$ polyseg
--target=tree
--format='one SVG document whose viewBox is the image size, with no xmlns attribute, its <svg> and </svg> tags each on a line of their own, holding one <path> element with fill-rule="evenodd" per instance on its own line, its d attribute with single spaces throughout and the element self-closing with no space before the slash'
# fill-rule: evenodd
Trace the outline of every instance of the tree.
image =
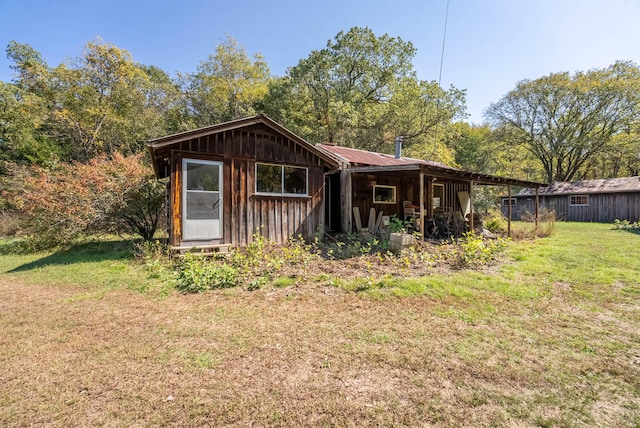
<svg viewBox="0 0 640 428">
<path fill-rule="evenodd" d="M 430 82 L 418 80 L 414 78 L 406 78 L 401 80 L 390 101 L 386 121 L 388 134 L 404 136 L 403 142 L 408 154 L 414 157 L 423 158 L 450 164 L 454 163 L 453 152 L 447 143 L 451 134 L 455 132 L 452 128 L 454 119 L 465 117 L 465 92 L 452 86 L 446 91 L 434 81 Z"/>
<path fill-rule="evenodd" d="M 353 146 L 361 146 L 365 135 L 371 130 L 381 129 L 384 125 L 382 105 L 392 96 L 392 85 L 396 80 L 413 74 L 411 60 L 415 53 L 415 49 L 411 43 L 385 35 L 378 37 L 368 28 L 355 27 L 346 32 L 339 32 L 333 41 L 329 40 L 326 48 L 319 51 L 312 51 L 310 55 L 288 70 L 288 78 L 284 83 L 290 99 L 304 100 L 304 116 L 294 115 L 301 123 L 290 123 L 286 116 L 276 118 L 284 121 L 287 127 L 307 129 L 314 134 L 304 136 L 315 141 L 327 141 Z"/>
<path fill-rule="evenodd" d="M 435 82 L 420 81 L 416 76 L 412 63 L 416 50 L 411 43 L 387 35 L 377 36 L 368 28 L 354 27 L 348 31 L 338 33 L 323 50 L 315 51 L 288 70 L 287 77 L 271 82 L 269 93 L 260 108 L 306 139 L 317 142 L 325 141 L 362 149 L 386 151 L 392 144 L 395 136 L 402 135 L 407 137 L 407 145 L 416 148 L 425 143 L 427 134 L 464 111 L 464 92 L 453 89 L 444 92 Z"/>
<path fill-rule="evenodd" d="M 228 35 L 225 40 L 216 47 L 215 54 L 210 54 L 205 61 L 200 62 L 195 73 L 183 76 L 185 94 L 188 107 L 196 126 L 205 126 L 255 114 L 254 104 L 267 94 L 270 71 L 261 54 L 256 54 L 253 59 L 249 58 L 244 48 L 235 40 Z"/>
<path fill-rule="evenodd" d="M 0 82 L 0 161 L 9 162 L 44 164 L 51 162 L 59 155 L 59 149 L 55 141 L 49 138 L 47 118 L 50 110 L 55 104 L 47 77 L 50 70 L 40 53 L 27 44 L 21 44 L 11 40 L 6 49 L 7 58 L 13 63 L 9 67 L 15 71 L 15 80 L 11 83 Z"/>
<path fill-rule="evenodd" d="M 15 84 L 0 82 L 0 162 L 16 162 L 24 164 L 37 164 L 42 165 L 52 162 L 59 154 L 58 145 L 46 135 L 46 127 L 48 112 L 46 108 L 46 104 L 41 97 Z"/>
<path fill-rule="evenodd" d="M 117 151 L 129 154 L 143 150 L 145 141 L 156 133 L 151 131 L 147 108 L 149 77 L 132 59 L 128 52 L 98 39 L 86 45 L 81 57 L 53 69 L 50 78 L 57 83 L 56 108 L 51 111 L 51 117 L 56 140 L 65 147 L 71 159 L 87 160 L 101 153 L 113 154 Z"/>
<path fill-rule="evenodd" d="M 577 73 L 571 77 L 568 73 L 552 74 L 532 81 L 526 80 L 521 82 L 498 102 L 490 106 L 485 114 L 493 125 L 501 129 L 505 139 L 509 144 L 522 145 L 541 163 L 547 181 L 569 181 L 582 178 L 587 174 L 587 168 L 596 156 L 607 148 L 614 136 L 626 131 L 637 118 L 640 111 L 640 69 L 632 62 L 618 62 L 605 69 Z"/>
<path fill-rule="evenodd" d="M 112 154 L 117 151 L 128 154 L 144 151 L 147 139 L 193 127 L 187 119 L 186 108 L 179 86 L 165 73 L 156 67 L 137 64 L 126 51 L 98 39 L 87 43 L 81 55 L 53 68 L 48 67 L 39 53 L 29 46 L 11 42 L 7 49 L 7 56 L 15 63 L 11 66 L 17 73 L 13 84 L 3 84 L 0 94 L 4 108 L 0 113 L 0 127 L 3 157 L 8 159 L 39 163 L 56 158 L 62 161 L 75 160 L 86 161 L 102 153 Z"/>
</svg>

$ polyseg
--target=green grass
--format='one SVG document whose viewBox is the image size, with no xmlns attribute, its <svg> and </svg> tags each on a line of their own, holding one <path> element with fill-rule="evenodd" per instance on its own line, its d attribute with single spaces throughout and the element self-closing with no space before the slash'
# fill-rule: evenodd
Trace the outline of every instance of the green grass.
<svg viewBox="0 0 640 428">
<path fill-rule="evenodd" d="M 0 245 L 0 379 L 0 425 L 207 426 L 251 425 L 284 426 L 457 426 L 640 427 L 640 235 L 603 224 L 556 223 L 556 234 L 533 241 L 510 242 L 502 264 L 478 270 L 433 270 L 426 276 L 411 278 L 366 274 L 354 279 L 341 278 L 328 269 L 274 278 L 270 285 L 255 291 L 239 288 L 187 295 L 171 290 L 169 276 L 152 271 L 132 258 L 132 244 L 122 241 L 86 244 L 67 250 L 29 255 L 6 254 Z"/>
<path fill-rule="evenodd" d="M 135 261 L 133 255 L 134 241 L 116 239 L 92 242 L 76 245 L 66 249 L 30 254 L 17 254 L 9 252 L 11 242 L 7 241 L 0 241 L 0 273 L 5 277 L 36 284 L 45 284 L 59 286 L 79 286 L 87 289 L 85 296 L 100 295 L 109 290 L 120 289 L 130 289 L 160 296 L 167 295 L 171 286 L 166 279 L 149 270 L 142 264 Z"/>
</svg>

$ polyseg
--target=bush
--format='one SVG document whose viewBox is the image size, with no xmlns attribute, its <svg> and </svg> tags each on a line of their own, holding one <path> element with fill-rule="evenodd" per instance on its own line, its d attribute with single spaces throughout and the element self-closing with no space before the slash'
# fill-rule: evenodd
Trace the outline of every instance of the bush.
<svg viewBox="0 0 640 428">
<path fill-rule="evenodd" d="M 483 221 L 483 227 L 493 233 L 501 234 L 505 234 L 507 231 L 507 217 L 503 216 L 501 212 L 496 210 L 489 213 L 489 214 Z"/>
<path fill-rule="evenodd" d="M 0 237 L 14 237 L 19 231 L 19 226 L 20 220 L 18 211 L 12 210 L 4 210 L 0 209 Z"/>
<path fill-rule="evenodd" d="M 176 288 L 181 291 L 191 293 L 197 293 L 212 289 L 235 287 L 240 284 L 239 274 L 235 268 L 224 263 L 213 262 L 203 257 L 187 253 L 178 268 L 178 276 L 176 282 Z"/>
<path fill-rule="evenodd" d="M 142 155 L 125 157 L 116 153 L 112 158 L 105 156 L 93 159 L 87 163 L 64 164 L 48 169 L 38 167 L 26 168 L 14 167 L 10 175 L 10 186 L 5 186 L 4 194 L 11 208 L 20 212 L 23 219 L 22 225 L 26 239 L 34 249 L 50 248 L 59 245 L 69 244 L 90 234 L 111 233 L 128 233 L 139 234 L 145 241 L 152 238 L 160 221 L 164 218 L 164 185 L 154 179 L 151 169 L 142 163 Z"/>
<path fill-rule="evenodd" d="M 627 220 L 623 220 L 615 219 L 614 224 L 614 229 L 619 230 L 623 230 L 636 229 L 640 228 L 640 220 L 635 222 L 631 222 Z"/>
<path fill-rule="evenodd" d="M 454 254 L 456 264 L 462 267 L 478 267 L 488 265 L 496 261 L 504 251 L 507 245 L 507 240 L 501 238 L 488 240 L 471 232 L 466 232 L 458 242 L 458 247 Z"/>
</svg>

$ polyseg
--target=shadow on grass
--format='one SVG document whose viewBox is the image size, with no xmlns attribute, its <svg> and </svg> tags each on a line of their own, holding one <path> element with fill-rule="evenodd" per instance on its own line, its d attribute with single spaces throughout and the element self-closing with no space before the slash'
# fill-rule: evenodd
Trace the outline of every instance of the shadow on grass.
<svg viewBox="0 0 640 428">
<path fill-rule="evenodd" d="M 616 229 L 614 230 L 619 230 L 625 232 L 637 235 L 640 235 L 640 228 L 636 227 L 637 228 L 622 228 Z"/>
<path fill-rule="evenodd" d="M 45 266 L 68 265 L 80 263 L 99 262 L 113 260 L 113 261 L 133 258 L 132 251 L 134 242 L 126 240 L 121 241 L 92 242 L 74 245 L 69 248 L 63 249 L 34 261 L 24 264 L 13 269 L 7 272 L 18 272 L 27 271 Z"/>
</svg>

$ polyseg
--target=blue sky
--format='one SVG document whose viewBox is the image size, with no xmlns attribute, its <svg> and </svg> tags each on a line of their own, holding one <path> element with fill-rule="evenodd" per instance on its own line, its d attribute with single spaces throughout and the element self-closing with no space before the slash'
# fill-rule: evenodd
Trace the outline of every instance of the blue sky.
<svg viewBox="0 0 640 428">
<path fill-rule="evenodd" d="M 0 0 L 0 45 L 4 49 L 10 40 L 28 44 L 42 53 L 49 65 L 55 66 L 66 59 L 79 56 L 84 45 L 97 37 L 129 51 L 137 62 L 157 66 L 170 73 L 191 72 L 228 34 L 242 44 L 250 54 L 258 52 L 265 57 L 273 75 L 280 75 L 314 50 L 321 49 L 340 31 L 356 26 L 368 26 L 378 35 L 386 33 L 412 42 L 419 51 L 413 61 L 418 75 L 423 80 L 438 80 L 447 0 L 327 0 L 320 2 L 297 0 L 246 1 L 146 0 L 112 0 L 105 2 L 86 0 Z M 467 90 L 467 103 L 470 122 L 481 123 L 483 110 L 511 89 L 522 79 L 533 79 L 553 72 L 586 70 L 605 67 L 618 60 L 631 60 L 640 64 L 640 0 L 450 0 L 448 24 L 441 84 Z M 12 77 L 7 58 L 3 54 L 0 58 L 0 80 L 10 81 Z"/>
</svg>

